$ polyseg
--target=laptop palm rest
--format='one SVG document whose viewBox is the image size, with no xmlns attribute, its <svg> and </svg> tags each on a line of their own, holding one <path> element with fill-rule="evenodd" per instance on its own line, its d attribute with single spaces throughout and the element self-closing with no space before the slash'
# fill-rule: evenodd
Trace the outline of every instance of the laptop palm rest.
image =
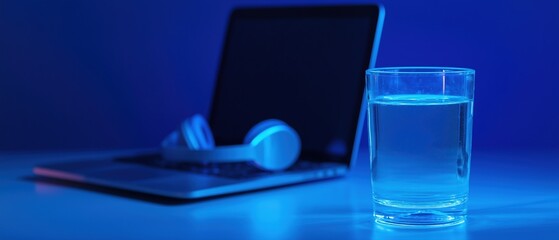
<svg viewBox="0 0 559 240">
<path fill-rule="evenodd" d="M 35 174 L 42 176 L 112 187 L 134 191 L 153 193 L 159 195 L 176 198 L 193 199 L 259 189 L 327 178 L 345 175 L 347 167 L 341 164 L 332 164 L 327 167 L 309 171 L 276 173 L 268 176 L 244 179 L 237 179 L 158 168 L 136 164 L 129 164 L 103 159 L 81 162 L 69 162 L 37 166 L 33 169 Z"/>
</svg>

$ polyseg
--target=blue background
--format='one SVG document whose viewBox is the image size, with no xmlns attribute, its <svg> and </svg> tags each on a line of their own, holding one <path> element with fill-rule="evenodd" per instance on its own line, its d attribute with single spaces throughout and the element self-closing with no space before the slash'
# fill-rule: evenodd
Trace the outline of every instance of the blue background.
<svg viewBox="0 0 559 240">
<path fill-rule="evenodd" d="M 559 220 L 557 172 L 559 147 L 559 78 L 556 73 L 559 69 L 559 2 L 547 0 L 523 1 L 385 0 L 386 18 L 376 66 L 435 65 L 471 67 L 477 70 L 474 128 L 474 151 L 468 223 L 460 227 L 436 231 L 393 231 L 371 223 L 370 189 L 367 156 L 361 153 L 357 166 L 349 176 L 340 180 L 301 185 L 186 204 L 168 205 L 142 201 L 122 192 L 22 179 L 38 164 L 84 157 L 39 154 L 20 157 L 0 156 L 0 217 L 0 235 L 7 239 L 60 239 L 118 237 L 122 239 L 171 238 L 178 236 L 242 236 L 257 239 L 319 237 L 328 236 L 351 239 L 527 239 L 556 239 Z M 90 150 L 153 147 L 184 118 L 196 113 L 208 113 L 228 15 L 232 8 L 238 6 L 298 5 L 340 3 L 345 1 L 283 0 L 221 0 L 195 1 L 169 0 L 158 1 L 106 0 L 0 0 L 0 151 Z"/>
<path fill-rule="evenodd" d="M 0 0 L 0 151 L 109 149 L 153 147 L 184 118 L 196 113 L 208 113 L 228 16 L 231 9 L 237 6 L 297 5 L 339 3 L 344 1 L 217 1 L 132 1 L 128 0 L 70 1 Z M 476 69 L 476 86 L 474 128 L 474 149 L 506 150 L 523 148 L 536 150 L 559 149 L 559 78 L 557 74 L 559 67 L 559 4 L 555 1 L 409 1 L 385 0 L 386 18 L 376 66 L 427 65 L 460 66 Z M 369 3 L 364 1 L 355 1 L 351 3 Z"/>
</svg>

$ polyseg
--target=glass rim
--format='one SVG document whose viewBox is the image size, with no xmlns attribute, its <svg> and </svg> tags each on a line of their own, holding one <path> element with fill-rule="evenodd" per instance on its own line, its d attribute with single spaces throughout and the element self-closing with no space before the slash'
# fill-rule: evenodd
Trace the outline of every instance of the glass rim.
<svg viewBox="0 0 559 240">
<path fill-rule="evenodd" d="M 366 70 L 366 73 L 379 74 L 442 74 L 440 73 L 449 74 L 465 75 L 472 74 L 476 74 L 474 69 L 458 67 L 449 67 L 427 66 L 403 66 L 401 67 L 386 67 L 370 68 Z"/>
</svg>

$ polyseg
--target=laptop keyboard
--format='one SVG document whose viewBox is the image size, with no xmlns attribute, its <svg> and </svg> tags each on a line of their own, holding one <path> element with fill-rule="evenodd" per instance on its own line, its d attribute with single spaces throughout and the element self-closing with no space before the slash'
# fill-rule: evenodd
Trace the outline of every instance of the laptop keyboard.
<svg viewBox="0 0 559 240">
<path fill-rule="evenodd" d="M 221 163 L 203 163 L 183 162 L 167 161 L 162 158 L 160 154 L 148 154 L 129 157 L 122 157 L 115 160 L 119 162 L 138 164 L 155 167 L 202 174 L 213 175 L 223 177 L 241 179 L 248 178 L 252 178 L 275 174 L 275 172 L 261 170 L 247 162 Z M 288 172 L 293 172 L 313 170 L 331 167 L 338 164 L 313 162 L 307 161 L 298 161 L 285 171 Z"/>
</svg>

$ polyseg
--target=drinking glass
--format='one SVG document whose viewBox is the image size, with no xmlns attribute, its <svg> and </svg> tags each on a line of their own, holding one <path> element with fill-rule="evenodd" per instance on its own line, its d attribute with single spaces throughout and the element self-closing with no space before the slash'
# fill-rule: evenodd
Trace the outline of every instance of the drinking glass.
<svg viewBox="0 0 559 240">
<path fill-rule="evenodd" d="M 387 68 L 373 68 L 366 71 L 366 89 L 368 100 L 368 118 L 374 216 L 378 223 L 406 226 L 448 226 L 462 223 L 466 220 L 471 152 L 475 70 L 465 68 L 443 67 L 389 67 Z"/>
</svg>

